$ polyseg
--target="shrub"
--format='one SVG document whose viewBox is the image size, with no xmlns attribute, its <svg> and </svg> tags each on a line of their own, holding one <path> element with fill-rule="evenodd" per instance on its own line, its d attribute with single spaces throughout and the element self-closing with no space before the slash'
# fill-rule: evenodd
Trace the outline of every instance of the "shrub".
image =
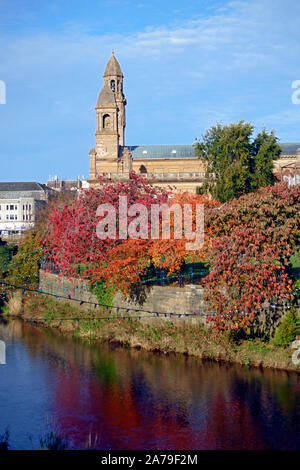
<svg viewBox="0 0 300 470">
<path fill-rule="evenodd" d="M 278 346 L 284 347 L 289 346 L 291 342 L 295 339 L 298 334 L 300 334 L 300 319 L 295 312 L 290 312 L 285 315 L 281 323 L 277 329 L 273 338 L 272 343 Z"/>
<path fill-rule="evenodd" d="M 97 298 L 97 300 L 99 304 L 112 306 L 114 295 L 114 290 L 115 290 L 113 285 L 107 285 L 107 283 L 103 280 L 99 280 L 95 285 L 91 287 L 91 291 Z"/>
<path fill-rule="evenodd" d="M 9 266 L 8 281 L 13 284 L 23 286 L 25 285 L 34 287 L 39 285 L 39 274 L 40 262 L 42 255 L 42 251 L 39 233 L 32 231 L 26 232 L 26 234 L 20 245 L 17 253 L 13 258 Z"/>
<path fill-rule="evenodd" d="M 17 246 L 12 244 L 8 244 L 7 242 L 1 240 L 1 237 L 0 239 L 0 277 L 2 278 L 6 277 L 7 274 L 9 269 L 9 266 L 14 255 L 16 254 L 17 250 Z"/>
<path fill-rule="evenodd" d="M 300 185 L 289 187 L 279 184 L 274 186 L 262 189 L 255 193 L 250 193 L 221 206 L 218 210 L 212 209 L 207 211 L 206 217 L 207 225 L 212 230 L 212 239 L 208 254 L 210 266 L 210 274 L 203 280 L 206 293 L 206 299 L 209 303 L 212 311 L 218 312 L 211 320 L 219 330 L 246 329 L 256 325 L 263 310 L 270 305 L 281 305 L 285 298 L 289 297 L 293 289 L 292 285 L 293 281 L 290 258 L 300 244 Z"/>
</svg>

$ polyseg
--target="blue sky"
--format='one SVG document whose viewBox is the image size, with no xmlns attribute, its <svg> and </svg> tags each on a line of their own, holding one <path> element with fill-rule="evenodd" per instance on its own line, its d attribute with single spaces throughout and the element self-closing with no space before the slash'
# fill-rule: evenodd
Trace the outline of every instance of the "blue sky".
<svg viewBox="0 0 300 470">
<path fill-rule="evenodd" d="M 0 104 L 0 133 L 1 181 L 29 180 L 46 181 L 49 174 L 71 179 L 80 175 L 88 176 L 89 161 L 88 152 L 95 144 L 95 103 L 101 87 L 104 69 L 113 48 L 125 75 L 124 89 L 128 103 L 127 113 L 126 143 L 130 145 L 143 144 L 190 144 L 218 120 L 224 124 L 242 119 L 250 121 L 259 129 L 264 125 L 269 130 L 274 129 L 282 142 L 300 142 L 300 106 L 292 103 L 292 82 L 300 79 L 300 3 L 293 0 L 246 0 L 242 1 L 170 0 L 0 0 L 0 79 L 6 83 L 6 105 Z"/>
</svg>

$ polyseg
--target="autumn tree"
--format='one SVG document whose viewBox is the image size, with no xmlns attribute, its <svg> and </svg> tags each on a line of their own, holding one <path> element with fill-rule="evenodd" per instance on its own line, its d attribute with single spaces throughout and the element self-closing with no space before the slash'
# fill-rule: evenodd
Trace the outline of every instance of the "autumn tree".
<svg viewBox="0 0 300 470">
<path fill-rule="evenodd" d="M 210 239 L 210 227 L 207 231 L 204 226 L 204 232 L 203 245 L 200 249 L 190 250 L 187 246 L 188 240 L 185 233 L 185 224 L 190 226 L 193 233 L 202 228 L 196 226 L 196 205 L 203 206 L 204 213 L 209 208 L 215 208 L 220 205 L 216 202 L 209 200 L 204 196 L 186 193 L 182 194 L 175 194 L 166 202 L 170 210 L 170 232 L 168 238 L 162 239 L 162 219 L 160 219 L 160 236 L 156 240 L 150 237 L 146 240 L 136 240 L 128 239 L 109 250 L 105 267 L 102 272 L 107 281 L 111 280 L 127 295 L 133 283 L 141 283 L 150 266 L 164 269 L 168 275 L 178 272 L 185 263 L 192 262 L 203 262 L 207 261 L 207 251 Z M 179 221 L 172 210 L 176 206 L 181 208 L 179 212 L 181 220 Z M 188 217 L 184 210 L 185 205 L 190 206 L 191 212 Z M 175 237 L 181 234 L 181 238 Z M 182 219 L 185 213 L 185 220 Z"/>
<path fill-rule="evenodd" d="M 214 324 L 220 329 L 234 329 L 245 328 L 255 323 L 260 311 L 266 306 L 281 303 L 290 293 L 293 280 L 291 276 L 291 267 L 290 258 L 300 244 L 300 185 L 289 188 L 285 185 L 277 184 L 273 186 L 261 189 L 256 193 L 250 193 L 221 206 L 218 210 L 211 210 L 207 217 L 207 224 L 212 227 L 214 235 L 209 252 L 209 258 L 211 271 L 204 281 L 206 298 L 217 315 L 213 319 Z"/>
<path fill-rule="evenodd" d="M 77 266 L 81 265 L 84 269 L 83 275 L 93 283 L 102 276 L 102 272 L 105 267 L 109 253 L 125 242 L 119 236 L 119 227 L 118 222 L 120 213 L 119 202 L 119 196 L 126 196 L 128 206 L 138 203 L 142 203 L 149 210 L 152 204 L 161 203 L 167 203 L 169 194 L 166 190 L 152 186 L 143 178 L 132 173 L 130 179 L 126 181 L 112 181 L 106 178 L 99 179 L 99 183 L 96 187 L 83 191 L 79 198 L 67 203 L 52 208 L 49 215 L 46 232 L 43 240 L 45 256 L 53 260 L 56 265 L 67 275 L 72 276 L 76 275 Z M 115 209 L 116 219 L 116 236 L 113 238 L 99 239 L 96 232 L 99 219 L 96 214 L 98 206 L 109 203 Z M 129 224 L 134 217 L 128 217 Z"/>
<path fill-rule="evenodd" d="M 199 250 L 189 251 L 186 247 L 187 241 L 184 230 L 185 226 L 182 218 L 185 204 L 190 204 L 191 209 L 190 220 L 190 229 L 195 232 L 196 216 L 195 209 L 197 204 L 209 207 L 218 205 L 204 196 L 194 195 L 174 195 L 172 191 L 153 186 L 145 179 L 132 173 L 129 181 L 112 181 L 105 179 L 99 179 L 99 186 L 83 192 L 79 198 L 67 204 L 53 208 L 50 212 L 47 232 L 44 238 L 44 248 L 45 256 L 52 259 L 65 275 L 72 276 L 77 276 L 77 266 L 81 267 L 81 276 L 86 278 L 93 285 L 104 280 L 127 294 L 133 284 L 141 282 L 148 268 L 152 265 L 165 268 L 170 273 L 178 271 L 185 261 L 199 259 L 204 256 Z M 135 238 L 127 237 L 123 238 L 119 237 L 118 219 L 120 215 L 119 199 L 122 195 L 127 197 L 128 208 L 135 204 L 141 204 L 147 211 L 147 233 L 145 238 L 140 231 Z M 97 209 L 101 204 L 110 204 L 115 209 L 116 217 L 116 233 L 114 238 L 98 239 L 96 231 L 96 227 L 100 220 L 96 215 Z M 162 213 L 158 219 L 158 238 L 152 238 L 152 230 L 153 226 L 150 214 L 153 205 L 170 209 L 171 215 L 170 232 L 166 239 L 162 240 L 163 220 Z M 177 225 L 172 211 L 175 204 L 181 214 L 181 224 Z M 128 214 L 128 228 L 135 218 Z M 181 232 L 179 238 L 173 237 L 178 228 Z"/>
</svg>

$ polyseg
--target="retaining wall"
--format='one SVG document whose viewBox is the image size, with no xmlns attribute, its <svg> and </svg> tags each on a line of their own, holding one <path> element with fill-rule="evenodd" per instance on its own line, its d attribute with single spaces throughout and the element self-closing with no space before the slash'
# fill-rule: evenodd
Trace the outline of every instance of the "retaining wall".
<svg viewBox="0 0 300 470">
<path fill-rule="evenodd" d="M 195 285 L 187 285 L 182 288 L 178 287 L 164 286 L 152 286 L 140 294 L 140 300 L 131 301 L 124 297 L 120 291 L 114 297 L 113 306 L 118 307 L 139 309 L 142 316 L 144 310 L 162 313 L 171 313 L 182 314 L 184 319 L 184 313 L 204 312 L 208 312 L 208 308 L 204 300 L 204 291 L 202 287 Z M 95 295 L 90 292 L 89 287 L 85 281 L 78 279 L 71 279 L 67 278 L 40 270 L 40 287 L 43 291 L 51 293 L 59 297 L 71 297 L 83 301 L 97 303 L 97 299 Z M 194 323 L 197 321 L 204 321 L 203 317 L 188 318 Z M 83 304 L 80 308 L 94 308 L 91 305 Z M 140 314 L 132 310 L 127 313 L 133 316 Z M 70 301 L 78 306 L 80 303 Z M 167 314 L 165 318 L 170 319 Z M 177 317 L 173 317 L 172 320 L 177 319 Z"/>
<path fill-rule="evenodd" d="M 152 286 L 144 291 L 138 293 L 140 300 L 131 301 L 123 296 L 121 292 L 117 292 L 113 301 L 113 306 L 128 309 L 138 309 L 138 312 L 130 310 L 125 315 L 137 316 L 141 314 L 141 319 L 146 322 L 148 318 L 154 317 L 155 313 L 151 315 L 142 310 L 153 312 L 164 313 L 160 318 L 175 321 L 187 321 L 193 324 L 199 322 L 207 324 L 205 316 L 185 317 L 185 313 L 189 314 L 202 312 L 206 314 L 210 313 L 208 305 L 204 302 L 204 290 L 201 286 L 193 285 L 187 285 L 181 288 L 169 286 Z M 94 304 L 98 302 L 96 296 L 91 293 L 88 285 L 84 280 L 65 278 L 59 275 L 40 270 L 40 286 L 42 290 L 58 296 L 75 298 L 80 301 L 91 302 Z M 287 310 L 284 306 L 273 310 L 267 303 L 257 318 L 259 329 L 266 332 L 275 330 Z M 93 308 L 94 305 L 84 304 L 80 307 L 79 302 L 75 302 L 69 301 L 79 307 L 85 309 Z M 167 313 L 181 314 L 182 317 L 175 316 L 171 317 Z M 124 314 L 124 309 L 119 311 Z"/>
</svg>

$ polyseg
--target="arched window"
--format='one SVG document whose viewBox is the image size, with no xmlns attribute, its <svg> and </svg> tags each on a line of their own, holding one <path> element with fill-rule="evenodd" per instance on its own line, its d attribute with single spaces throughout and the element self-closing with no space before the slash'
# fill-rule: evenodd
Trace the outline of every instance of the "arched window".
<svg viewBox="0 0 300 470">
<path fill-rule="evenodd" d="M 105 114 L 103 117 L 103 129 L 110 129 L 111 127 L 111 118 L 109 114 Z"/>
<path fill-rule="evenodd" d="M 140 174 L 146 174 L 147 172 L 147 170 L 145 166 L 143 165 L 141 165 L 139 169 Z"/>
<path fill-rule="evenodd" d="M 115 92 L 115 80 L 111 80 L 110 85 L 112 91 Z"/>
</svg>

